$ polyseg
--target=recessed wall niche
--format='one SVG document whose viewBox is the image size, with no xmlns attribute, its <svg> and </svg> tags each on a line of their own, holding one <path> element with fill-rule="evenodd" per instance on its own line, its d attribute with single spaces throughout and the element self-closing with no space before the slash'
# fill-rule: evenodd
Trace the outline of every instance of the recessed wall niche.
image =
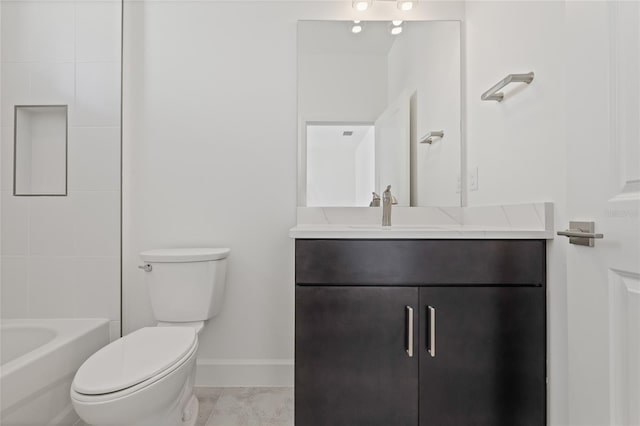
<svg viewBox="0 0 640 426">
<path fill-rule="evenodd" d="M 68 109 L 67 105 L 16 105 L 14 119 L 14 183 L 13 192 L 15 196 L 67 196 L 67 151 L 68 121 L 67 117 Z"/>
</svg>

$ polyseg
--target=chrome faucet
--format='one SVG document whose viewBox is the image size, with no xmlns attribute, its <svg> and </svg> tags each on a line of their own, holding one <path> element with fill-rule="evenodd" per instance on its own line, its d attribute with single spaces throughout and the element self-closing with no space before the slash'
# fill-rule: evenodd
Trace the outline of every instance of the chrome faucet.
<svg viewBox="0 0 640 426">
<path fill-rule="evenodd" d="M 393 197 L 390 191 L 392 185 L 388 185 L 382 196 L 383 212 L 382 222 L 382 226 L 391 226 L 391 215 L 392 205 L 397 203 L 396 197 Z"/>
</svg>

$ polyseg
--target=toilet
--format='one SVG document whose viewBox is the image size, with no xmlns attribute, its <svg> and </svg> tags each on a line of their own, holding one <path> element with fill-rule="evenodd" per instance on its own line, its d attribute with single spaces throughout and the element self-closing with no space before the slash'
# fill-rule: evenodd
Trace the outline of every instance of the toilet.
<svg viewBox="0 0 640 426">
<path fill-rule="evenodd" d="M 71 387 L 71 397 L 74 408 L 83 421 L 94 426 L 194 426 L 198 412 L 198 402 L 193 392 L 196 369 L 196 354 L 198 346 L 198 334 L 208 320 L 217 314 L 221 307 L 225 284 L 228 248 L 181 248 L 144 251 L 139 255 L 144 263 L 145 279 L 157 325 L 139 329 L 107 345 L 88 358 L 77 371 Z"/>
</svg>

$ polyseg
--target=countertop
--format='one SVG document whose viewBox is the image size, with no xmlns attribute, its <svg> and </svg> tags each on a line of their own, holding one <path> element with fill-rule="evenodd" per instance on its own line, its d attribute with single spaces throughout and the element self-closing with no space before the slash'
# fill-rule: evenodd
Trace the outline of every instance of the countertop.
<svg viewBox="0 0 640 426">
<path fill-rule="evenodd" d="M 526 229 L 453 225 L 434 226 L 420 225 L 394 225 L 390 227 L 383 227 L 379 225 L 329 225 L 308 224 L 295 226 L 289 230 L 289 237 L 297 239 L 553 239 L 553 231 L 534 229 Z"/>
<path fill-rule="evenodd" d="M 387 227 L 380 226 L 381 210 L 368 208 L 298 208 L 298 224 L 289 230 L 289 237 L 296 239 L 554 239 L 553 212 L 553 204 L 548 202 L 526 204 L 451 208 L 408 208 L 396 207 L 394 225 Z"/>
</svg>

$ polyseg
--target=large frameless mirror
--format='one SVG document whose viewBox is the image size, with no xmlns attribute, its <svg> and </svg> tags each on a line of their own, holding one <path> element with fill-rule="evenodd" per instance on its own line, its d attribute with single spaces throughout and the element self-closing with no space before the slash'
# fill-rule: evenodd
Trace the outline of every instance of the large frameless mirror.
<svg viewBox="0 0 640 426">
<path fill-rule="evenodd" d="M 460 23 L 456 21 L 413 21 L 397 22 L 375 21 L 355 23 L 351 21 L 299 21 L 298 26 L 298 112 L 299 144 L 298 167 L 298 206 L 333 206 L 348 207 L 369 205 L 374 193 L 380 194 L 389 184 L 400 206 L 457 206 L 461 204 L 459 184 L 461 157 L 461 100 Z"/>
</svg>

